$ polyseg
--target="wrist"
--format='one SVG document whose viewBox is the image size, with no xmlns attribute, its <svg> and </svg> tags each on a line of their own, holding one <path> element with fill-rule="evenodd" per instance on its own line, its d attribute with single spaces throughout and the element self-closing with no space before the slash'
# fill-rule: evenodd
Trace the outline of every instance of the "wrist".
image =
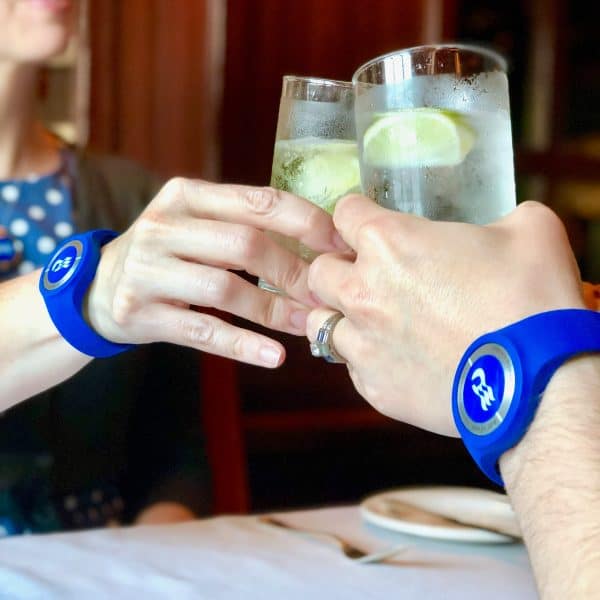
<svg viewBox="0 0 600 600">
<path fill-rule="evenodd" d="M 600 571 L 600 557 L 598 550 L 600 538 L 600 435 L 600 355 L 588 355 L 574 358 L 559 369 L 549 383 L 535 418 L 520 443 L 500 457 L 500 468 L 527 547 L 540 592 L 541 597 L 572 598 L 588 598 L 594 596 L 598 587 L 597 575 Z"/>
<path fill-rule="evenodd" d="M 545 476 L 547 471 L 568 470 L 571 458 L 574 463 L 572 471 L 568 474 L 569 480 L 586 479 L 585 461 L 600 450 L 600 359 L 600 354 L 579 356 L 567 362 L 557 370 L 549 382 L 532 423 L 521 441 L 513 448 L 504 453 L 500 459 L 500 468 L 508 493 L 516 493 L 531 481 Z M 587 483 L 594 481 L 588 478 Z"/>
<path fill-rule="evenodd" d="M 73 236 L 60 245 L 40 274 L 39 289 L 55 327 L 65 340 L 82 353 L 94 357 L 107 357 L 131 349 L 132 345 L 112 341 L 104 330 L 97 331 L 95 323 L 90 327 L 90 304 L 85 300 L 96 277 L 100 262 L 102 247 L 118 235 L 111 230 L 94 230 Z"/>
<path fill-rule="evenodd" d="M 83 312 L 87 322 L 101 336 L 112 341 L 119 342 L 123 341 L 122 333 L 113 316 L 113 301 L 114 295 L 112 291 L 114 287 L 111 283 L 115 260 L 115 246 L 111 242 L 101 248 L 101 258 L 94 278 L 84 299 L 83 306 Z"/>
</svg>

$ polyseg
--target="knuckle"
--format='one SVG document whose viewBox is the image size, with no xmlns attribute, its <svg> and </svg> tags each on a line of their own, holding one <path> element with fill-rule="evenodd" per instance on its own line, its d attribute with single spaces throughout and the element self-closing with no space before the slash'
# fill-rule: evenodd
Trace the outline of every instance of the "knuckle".
<svg viewBox="0 0 600 600">
<path fill-rule="evenodd" d="M 136 282 L 151 281 L 154 258 L 150 252 L 145 251 L 143 246 L 140 248 L 131 248 L 123 258 L 119 278 L 118 287 L 128 292 L 135 292 Z"/>
<path fill-rule="evenodd" d="M 356 233 L 357 241 L 359 247 L 372 245 L 380 243 L 382 236 L 382 221 L 373 219 L 360 225 Z"/>
<path fill-rule="evenodd" d="M 254 228 L 241 226 L 233 229 L 227 242 L 232 252 L 234 258 L 243 266 L 254 261 L 262 252 L 264 244 L 264 234 L 260 231 Z"/>
<path fill-rule="evenodd" d="M 322 210 L 311 204 L 307 208 L 306 215 L 304 221 L 304 227 L 306 232 L 321 231 L 331 224 L 331 218 Z"/>
<path fill-rule="evenodd" d="M 320 287 L 319 284 L 323 280 L 322 271 L 323 260 L 322 255 L 318 255 L 313 261 L 308 268 L 308 286 L 311 291 L 316 291 Z"/>
<path fill-rule="evenodd" d="M 201 291 L 201 295 L 205 297 L 208 304 L 215 307 L 219 307 L 226 306 L 230 301 L 234 293 L 234 276 L 226 271 L 216 270 L 208 276 L 202 274 L 197 285 Z"/>
<path fill-rule="evenodd" d="M 295 257 L 285 270 L 281 279 L 283 288 L 287 290 L 296 289 L 307 277 L 306 272 L 308 267 L 304 261 L 297 257 Z"/>
<path fill-rule="evenodd" d="M 156 239 L 161 233 L 166 226 L 167 220 L 166 216 L 160 211 L 155 209 L 149 208 L 138 218 L 132 228 L 135 241 L 141 242 L 157 240 Z"/>
<path fill-rule="evenodd" d="M 246 336 L 242 333 L 238 333 L 233 336 L 231 344 L 231 348 L 230 357 L 237 360 L 241 360 L 245 358 L 246 354 Z"/>
<path fill-rule="evenodd" d="M 363 317 L 367 317 L 370 312 L 372 293 L 368 286 L 359 278 L 354 277 L 344 280 L 340 285 L 340 291 L 339 295 L 344 314 L 349 315 L 356 319 Z"/>
<path fill-rule="evenodd" d="M 280 201 L 280 191 L 270 187 L 255 187 L 253 188 L 245 188 L 240 193 L 242 204 L 252 212 L 259 215 L 268 215 L 272 213 Z"/>
<path fill-rule="evenodd" d="M 193 323 L 187 323 L 182 325 L 183 330 L 182 335 L 186 345 L 203 348 L 211 348 L 216 346 L 216 332 L 214 324 L 211 319 L 204 315 L 199 314 Z"/>
<path fill-rule="evenodd" d="M 129 324 L 133 315 L 137 311 L 138 307 L 137 297 L 134 290 L 129 286 L 120 285 L 115 292 L 111 305 L 112 319 L 119 327 L 124 327 Z"/>
<path fill-rule="evenodd" d="M 537 206 L 535 207 L 536 215 L 540 220 L 544 222 L 544 227 L 546 227 L 555 233 L 566 234 L 566 230 L 563 222 L 557 214 L 548 207 L 536 202 Z"/>
<path fill-rule="evenodd" d="M 564 226 L 560 218 L 555 212 L 545 205 L 536 201 L 527 201 L 520 204 L 517 212 L 523 224 L 535 227 L 539 227 L 541 223 L 548 228 L 563 230 Z"/>
<path fill-rule="evenodd" d="M 269 298 L 269 300 L 258 318 L 259 323 L 263 326 L 270 328 L 278 328 L 278 325 L 281 320 L 280 312 L 279 308 L 280 304 L 280 299 L 277 297 Z"/>
<path fill-rule="evenodd" d="M 164 184 L 159 193 L 160 198 L 168 203 L 175 202 L 182 197 L 184 193 L 185 181 L 184 177 L 173 177 Z"/>
</svg>

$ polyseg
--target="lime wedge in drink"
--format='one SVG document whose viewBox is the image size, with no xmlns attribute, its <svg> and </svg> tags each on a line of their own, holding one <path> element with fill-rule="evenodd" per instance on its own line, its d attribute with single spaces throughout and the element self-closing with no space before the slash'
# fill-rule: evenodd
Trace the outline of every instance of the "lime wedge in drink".
<svg viewBox="0 0 600 600">
<path fill-rule="evenodd" d="M 364 161 L 371 166 L 382 168 L 454 166 L 461 163 L 472 148 L 476 138 L 473 128 L 468 125 L 460 114 L 452 111 L 433 108 L 416 108 L 384 113 L 378 116 L 365 132 L 363 140 L 363 149 Z"/>
<path fill-rule="evenodd" d="M 347 193 L 360 190 L 360 175 L 357 146 L 354 141 L 321 139 L 313 137 L 289 140 L 281 140 L 276 143 L 274 155 L 271 183 L 276 188 L 291 192 L 308 199 L 330 213 L 332 213 L 338 199 Z"/>
</svg>

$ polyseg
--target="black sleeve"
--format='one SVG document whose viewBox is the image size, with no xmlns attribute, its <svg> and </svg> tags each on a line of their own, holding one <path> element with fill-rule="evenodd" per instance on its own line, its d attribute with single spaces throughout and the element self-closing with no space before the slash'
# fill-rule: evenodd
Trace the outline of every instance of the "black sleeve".
<svg viewBox="0 0 600 600">
<path fill-rule="evenodd" d="M 127 517 L 131 519 L 144 508 L 158 501 L 175 501 L 185 505 L 199 516 L 208 514 L 210 505 L 210 491 L 209 472 L 203 444 L 199 389 L 199 356 L 196 350 L 165 344 L 153 344 L 150 348 L 150 354 L 141 396 L 132 412 L 128 442 L 128 463 L 126 477 L 122 487 L 128 512 Z"/>
</svg>

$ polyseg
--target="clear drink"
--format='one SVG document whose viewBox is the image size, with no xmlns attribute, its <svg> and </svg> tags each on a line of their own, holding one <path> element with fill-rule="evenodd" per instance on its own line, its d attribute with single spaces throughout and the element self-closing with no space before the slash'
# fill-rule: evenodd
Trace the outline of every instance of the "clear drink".
<svg viewBox="0 0 600 600">
<path fill-rule="evenodd" d="M 365 193 L 387 208 L 413 213 L 437 220 L 460 221 L 485 224 L 509 213 L 516 204 L 507 76 L 502 59 L 494 53 L 471 47 L 420 47 L 390 55 L 364 65 L 355 75 L 357 132 L 359 138 L 362 186 Z"/>
<path fill-rule="evenodd" d="M 307 199 L 332 214 L 337 200 L 348 193 L 360 191 L 360 175 L 357 143 L 351 140 L 308 137 L 286 140 L 278 140 L 275 145 L 271 181 L 273 187 L 296 194 Z M 298 253 L 306 260 L 311 261 L 315 255 L 313 251 L 295 240 L 278 235 L 279 242 Z"/>
<path fill-rule="evenodd" d="M 355 131 L 353 87 L 351 83 L 324 79 L 288 76 L 284 78 L 280 104 L 271 178 L 271 186 L 304 197 L 332 214 L 337 200 L 347 193 L 360 190 L 360 173 Z M 270 234 L 279 243 L 308 261 L 315 257 L 315 253 L 297 241 L 275 233 Z M 281 293 L 279 289 L 261 279 L 258 285 L 265 290 Z"/>
</svg>

